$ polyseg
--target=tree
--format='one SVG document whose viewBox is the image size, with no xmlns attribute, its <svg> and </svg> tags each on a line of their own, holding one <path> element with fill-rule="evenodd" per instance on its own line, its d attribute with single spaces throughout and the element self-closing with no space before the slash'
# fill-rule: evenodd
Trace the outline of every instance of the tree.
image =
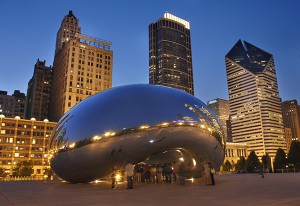
<svg viewBox="0 0 300 206">
<path fill-rule="evenodd" d="M 288 155 L 288 162 L 292 164 L 294 167 L 295 168 L 300 169 L 300 142 L 298 141 L 293 141 L 291 144 L 291 145 Z"/>
<path fill-rule="evenodd" d="M 241 156 L 239 160 L 237 162 L 235 166 L 235 170 L 239 172 L 245 170 L 246 161 L 244 156 Z"/>
<path fill-rule="evenodd" d="M 282 169 L 286 168 L 287 162 L 286 154 L 283 149 L 279 148 L 278 147 L 274 161 L 274 167 L 275 171 L 277 169 Z"/>
<path fill-rule="evenodd" d="M 33 166 L 31 161 L 25 161 L 17 163 L 16 167 L 13 170 L 13 175 L 16 176 L 31 176 L 31 175 L 33 172 Z"/>
<path fill-rule="evenodd" d="M 52 169 L 50 168 L 46 168 L 45 166 L 44 171 L 44 175 L 46 175 L 46 177 L 45 178 L 49 180 L 53 174 L 54 173 Z"/>
<path fill-rule="evenodd" d="M 0 177 L 4 177 L 5 175 L 5 168 L 1 167 L 0 168 Z"/>
<path fill-rule="evenodd" d="M 256 151 L 251 151 L 246 161 L 246 170 L 249 172 L 255 172 L 255 170 L 257 170 L 259 168 L 260 164 L 260 162 L 255 152 Z"/>
<path fill-rule="evenodd" d="M 232 168 L 232 164 L 228 161 L 230 160 L 226 160 L 226 162 L 222 165 L 223 169 L 223 171 L 230 171 Z"/>
<path fill-rule="evenodd" d="M 263 156 L 262 157 L 262 164 L 264 168 L 270 170 L 271 168 L 271 159 L 269 155 L 267 154 Z"/>
</svg>

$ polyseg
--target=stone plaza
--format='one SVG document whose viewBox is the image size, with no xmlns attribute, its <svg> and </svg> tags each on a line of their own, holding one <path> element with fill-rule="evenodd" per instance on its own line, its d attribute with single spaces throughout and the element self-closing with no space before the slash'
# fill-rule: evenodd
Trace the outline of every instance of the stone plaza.
<svg viewBox="0 0 300 206">
<path fill-rule="evenodd" d="M 221 174 L 215 175 L 216 186 L 205 186 L 204 179 L 186 180 L 185 186 L 178 183 L 161 183 L 157 184 L 145 183 L 136 183 L 133 190 L 127 190 L 124 182 L 118 183 L 117 188 L 113 191 L 109 182 L 96 182 L 84 184 L 72 184 L 61 181 L 20 181 L 0 182 L 0 206 L 13 205 L 27 206 L 46 205 L 80 205 L 95 206 L 99 205 L 103 206 L 110 205 L 176 205 L 250 205 L 285 205 L 292 206 L 300 205 L 300 173 L 271 173 L 265 174 L 265 178 L 261 178 L 260 174 Z"/>
</svg>

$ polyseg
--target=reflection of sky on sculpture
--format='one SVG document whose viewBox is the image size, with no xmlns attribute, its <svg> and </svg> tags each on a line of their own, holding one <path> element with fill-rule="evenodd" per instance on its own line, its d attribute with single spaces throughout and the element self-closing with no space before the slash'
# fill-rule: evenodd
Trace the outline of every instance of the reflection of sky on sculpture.
<svg viewBox="0 0 300 206">
<path fill-rule="evenodd" d="M 198 117 L 194 112 L 184 105 L 195 105 L 198 107 L 203 107 L 207 110 L 210 111 L 208 107 L 199 100 L 188 94 L 177 90 L 151 85 L 130 85 L 128 86 L 118 87 L 93 96 L 83 101 L 69 111 L 65 116 L 72 116 L 72 118 L 65 118 L 69 120 L 62 131 L 66 130 L 66 134 L 64 135 L 64 139 L 68 139 L 71 143 L 98 135 L 102 135 L 107 132 L 114 132 L 119 131 L 125 128 L 134 128 L 138 126 L 146 125 L 153 126 L 161 122 L 182 121 L 185 117 L 198 123 L 210 124 L 209 126 L 213 127 L 207 116 L 198 109 L 198 110 L 207 122 L 201 122 Z M 70 125 L 73 130 L 67 130 Z M 137 95 L 142 98 L 136 99 Z"/>
</svg>

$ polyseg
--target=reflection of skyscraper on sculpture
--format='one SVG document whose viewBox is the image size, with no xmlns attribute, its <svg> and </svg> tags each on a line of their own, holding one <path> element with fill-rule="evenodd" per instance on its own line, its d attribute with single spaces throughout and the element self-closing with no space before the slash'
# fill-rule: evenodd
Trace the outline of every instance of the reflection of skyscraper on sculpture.
<svg viewBox="0 0 300 206">
<path fill-rule="evenodd" d="M 112 71 L 113 53 L 110 47 L 112 43 L 101 39 L 81 34 L 81 29 L 78 25 L 78 20 L 71 11 L 63 20 L 60 29 L 58 30 L 56 42 L 56 49 L 53 67 L 53 86 L 50 107 L 50 119 L 53 121 L 57 121 L 72 107 L 84 99 L 92 95 L 110 88 L 112 87 Z"/>
<path fill-rule="evenodd" d="M 207 104 L 212 111 L 214 112 L 218 119 L 222 127 L 226 137 L 227 141 L 228 141 L 227 128 L 227 123 L 229 119 L 230 113 L 229 102 L 230 101 L 218 98 L 207 102 Z"/>
<path fill-rule="evenodd" d="M 173 87 L 189 93 L 193 95 L 194 94 L 192 60 L 190 30 L 190 23 L 169 13 L 165 13 L 163 18 L 158 19 L 156 23 L 150 23 L 149 28 L 149 83 Z"/>
<path fill-rule="evenodd" d="M 249 151 L 255 151 L 260 158 L 267 153 L 272 157 L 274 157 L 278 148 L 286 149 L 282 120 L 279 94 L 275 68 L 273 56 L 245 41 L 239 40 L 225 57 L 230 107 L 232 132 L 233 142 L 242 143 L 247 143 Z"/>
</svg>

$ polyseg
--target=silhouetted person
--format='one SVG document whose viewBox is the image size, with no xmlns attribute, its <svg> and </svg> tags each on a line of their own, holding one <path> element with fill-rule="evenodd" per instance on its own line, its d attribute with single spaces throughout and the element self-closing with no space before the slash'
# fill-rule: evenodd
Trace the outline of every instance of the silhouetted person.
<svg viewBox="0 0 300 206">
<path fill-rule="evenodd" d="M 215 170 L 211 162 L 208 162 L 208 163 L 210 170 L 211 184 L 211 185 L 215 185 L 214 175 L 215 171 Z"/>
</svg>

